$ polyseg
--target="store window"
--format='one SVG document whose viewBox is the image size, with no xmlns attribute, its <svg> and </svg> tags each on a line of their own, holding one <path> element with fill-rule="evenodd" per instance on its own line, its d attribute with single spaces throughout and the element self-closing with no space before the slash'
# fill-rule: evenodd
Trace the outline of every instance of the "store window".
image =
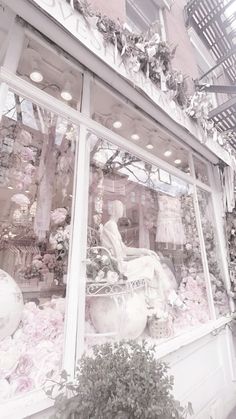
<svg viewBox="0 0 236 419">
<path fill-rule="evenodd" d="M 78 128 L 67 120 L 10 91 L 9 91 L 0 129 L 0 293 L 0 358 L 1 400 L 17 396 L 44 385 L 47 375 L 51 370 L 56 377 L 61 367 L 63 347 L 66 288 L 68 272 L 68 257 L 70 237 L 71 214 L 75 150 L 78 139 Z"/>
<path fill-rule="evenodd" d="M 156 122 L 136 109 L 133 104 L 128 104 L 123 100 L 99 83 L 95 81 L 92 86 L 91 104 L 92 114 L 92 118 L 103 125 L 144 150 L 158 157 L 165 162 L 189 175 L 190 174 L 189 153 L 183 145 L 158 126 Z M 101 96 L 103 99 L 101 102 Z"/>
<path fill-rule="evenodd" d="M 58 47 L 57 51 L 49 46 L 45 41 L 39 37 L 37 38 L 25 38 L 23 50 L 19 63 L 17 73 L 18 75 L 54 97 L 75 109 L 80 110 L 81 104 L 82 80 L 82 73 L 79 71 L 78 64 L 73 64 L 72 59 L 69 59 Z"/>
<path fill-rule="evenodd" d="M 208 302 L 194 207 L 193 188 L 190 184 L 153 165 L 146 163 L 141 159 L 91 134 L 90 188 L 88 234 L 86 317 L 86 347 L 107 339 L 134 338 L 151 338 L 161 341 L 197 325 L 203 324 L 209 320 Z"/>
</svg>

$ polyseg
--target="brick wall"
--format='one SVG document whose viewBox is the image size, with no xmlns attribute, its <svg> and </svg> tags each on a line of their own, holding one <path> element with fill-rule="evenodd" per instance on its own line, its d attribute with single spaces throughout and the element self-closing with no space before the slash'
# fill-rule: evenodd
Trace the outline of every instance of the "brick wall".
<svg viewBox="0 0 236 419">
<path fill-rule="evenodd" d="M 89 2 L 94 9 L 95 10 L 100 11 L 101 13 L 106 15 L 114 19 L 115 19 L 119 18 L 122 22 L 125 21 L 126 14 L 125 9 L 125 0 L 89 0 Z"/>
<path fill-rule="evenodd" d="M 195 79 L 199 77 L 193 46 L 192 46 L 185 26 L 184 17 L 184 6 L 186 2 L 185 0 L 179 0 L 174 2 L 172 6 L 170 11 L 166 10 L 164 12 L 166 33 L 167 35 L 167 40 L 173 47 L 177 45 L 177 49 L 174 58 L 172 62 L 174 69 L 179 70 L 184 74 L 189 76 L 188 85 L 192 87 L 191 79 Z"/>
</svg>

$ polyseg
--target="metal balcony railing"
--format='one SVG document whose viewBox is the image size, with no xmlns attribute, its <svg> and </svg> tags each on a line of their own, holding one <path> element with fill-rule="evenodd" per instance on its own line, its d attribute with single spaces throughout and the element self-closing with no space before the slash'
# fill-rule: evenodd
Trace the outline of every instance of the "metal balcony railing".
<svg viewBox="0 0 236 419">
<path fill-rule="evenodd" d="M 233 85 L 236 81 L 236 53 L 235 49 L 236 41 L 236 21 L 235 0 L 190 0 L 185 7 L 186 19 L 186 24 L 193 27 L 207 47 L 212 53 L 216 61 L 222 65 L 228 76 L 228 77 Z"/>
</svg>

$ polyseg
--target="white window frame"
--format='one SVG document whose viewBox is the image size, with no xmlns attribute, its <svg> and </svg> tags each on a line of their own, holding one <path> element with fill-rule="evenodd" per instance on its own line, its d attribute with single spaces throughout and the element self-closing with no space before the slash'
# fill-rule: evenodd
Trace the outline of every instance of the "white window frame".
<svg viewBox="0 0 236 419">
<path fill-rule="evenodd" d="M 195 186 L 199 186 L 210 193 L 212 188 L 196 180 L 192 166 L 192 177 L 186 174 L 139 147 L 137 144 L 133 144 L 90 118 L 90 94 L 91 80 L 89 72 L 84 71 L 84 95 L 82 101 L 82 113 L 73 109 L 46 93 L 22 79 L 15 74 L 20 53 L 14 62 L 10 61 L 5 61 L 5 67 L 0 67 L 0 118 L 9 88 L 40 106 L 58 114 L 80 127 L 80 138 L 76 156 L 76 167 L 81 171 L 75 173 L 73 209 L 72 219 L 73 223 L 68 272 L 69 279 L 67 293 L 67 309 L 65 327 L 65 340 L 63 366 L 73 376 L 76 359 L 83 353 L 84 327 L 85 287 L 86 227 L 87 229 L 88 199 L 89 140 L 88 133 L 92 131 L 97 135 L 134 154 L 146 161 L 159 167 Z M 34 414 L 51 406 L 52 403 L 41 390 L 36 390 L 23 396 L 9 400 L 1 405 L 1 419 L 13 419 L 17 410 L 18 419 Z M 231 316 L 223 317 L 217 320 L 212 312 L 212 320 L 203 325 L 174 338 L 159 346 L 156 357 L 162 357 L 206 335 L 230 322 Z M 204 249 L 203 236 L 201 232 L 200 215 L 197 210 L 196 214 L 200 238 L 201 248 Z M 203 251 L 204 273 L 206 270 L 206 282 L 210 288 L 210 282 L 206 258 Z M 8 47 L 15 46 L 14 35 Z M 212 307 L 212 295 L 210 289 L 208 295 Z M 80 249 L 74 244 L 80 240 Z M 189 155 L 192 160 L 192 152 L 189 147 Z M 195 193 L 195 205 L 197 209 L 196 192 Z M 79 204 L 83 201 L 83 207 Z"/>
</svg>

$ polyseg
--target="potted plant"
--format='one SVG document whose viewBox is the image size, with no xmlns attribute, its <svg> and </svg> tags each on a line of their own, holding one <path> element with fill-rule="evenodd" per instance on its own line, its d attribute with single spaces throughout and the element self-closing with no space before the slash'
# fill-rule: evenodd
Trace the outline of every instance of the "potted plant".
<svg viewBox="0 0 236 419">
<path fill-rule="evenodd" d="M 59 389 L 64 391 L 56 397 L 54 419 L 132 419 L 136 418 L 157 419 L 182 419 L 187 417 L 188 413 L 192 413 L 190 404 L 185 409 L 172 396 L 173 378 L 167 375 L 168 368 L 166 364 L 157 360 L 155 356 L 155 346 L 150 347 L 144 340 L 141 344 L 131 341 L 122 341 L 118 343 L 108 343 L 94 347 L 91 356 L 86 355 L 81 359 L 76 371 L 76 383 L 68 382 L 67 373 L 63 372 Z M 70 392 L 70 398 L 66 395 L 65 389 Z M 51 395 L 54 387 L 46 392 Z"/>
</svg>

